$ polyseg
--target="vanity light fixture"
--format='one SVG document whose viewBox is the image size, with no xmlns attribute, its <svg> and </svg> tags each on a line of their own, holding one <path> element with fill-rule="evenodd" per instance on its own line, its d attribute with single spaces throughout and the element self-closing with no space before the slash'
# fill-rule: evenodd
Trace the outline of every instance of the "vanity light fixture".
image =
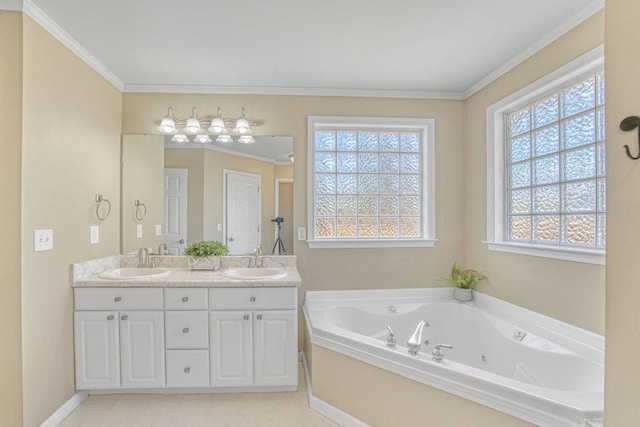
<svg viewBox="0 0 640 427">
<path fill-rule="evenodd" d="M 221 109 L 219 106 L 215 116 L 209 115 L 199 117 L 197 108 L 193 106 L 191 115 L 188 119 L 174 118 L 174 109 L 168 106 L 168 113 L 160 122 L 156 122 L 158 131 L 163 134 L 175 136 L 170 141 L 177 143 L 187 143 L 191 141 L 202 143 L 207 143 L 211 142 L 211 136 L 217 136 L 215 141 L 221 143 L 230 143 L 235 140 L 241 143 L 254 143 L 255 139 L 251 136 L 253 127 L 263 125 L 258 121 L 250 120 L 245 117 L 245 107 L 241 108 L 241 115 L 238 119 L 223 118 L 221 114 Z M 232 138 L 232 134 L 238 135 L 240 138 Z M 201 138 L 191 137 L 192 135 L 201 136 Z M 177 128 L 182 128 L 180 134 Z"/>
<path fill-rule="evenodd" d="M 250 135 L 243 135 L 238 138 L 238 142 L 240 143 L 247 144 L 255 143 L 255 139 Z"/>
<path fill-rule="evenodd" d="M 172 142 L 181 143 L 185 143 L 189 142 L 189 140 L 187 136 L 183 134 L 175 134 L 171 139 Z"/>
<path fill-rule="evenodd" d="M 204 132 L 201 126 L 200 122 L 198 118 L 197 108 L 194 106 L 192 109 L 192 115 L 188 118 L 185 126 L 183 130 L 187 134 L 195 135 L 196 134 L 200 134 Z"/>
<path fill-rule="evenodd" d="M 168 114 L 165 116 L 157 127 L 157 130 L 165 134 L 173 134 L 177 132 L 175 124 L 174 115 L 174 110 L 170 105 L 168 108 Z"/>
<path fill-rule="evenodd" d="M 227 134 L 223 134 L 223 135 L 218 136 L 215 141 L 221 143 L 229 143 L 233 142 L 233 140 L 231 136 Z"/>
<path fill-rule="evenodd" d="M 194 137 L 194 142 L 201 143 L 208 143 L 212 142 L 211 137 L 210 139 L 209 135 L 198 135 Z"/>
<path fill-rule="evenodd" d="M 235 127 L 233 130 L 234 133 L 242 135 L 248 135 L 252 133 L 252 131 L 246 118 L 245 117 L 245 110 L 243 106 L 242 108 L 241 116 L 237 121 Z"/>
<path fill-rule="evenodd" d="M 209 132 L 216 135 L 226 134 L 227 132 L 224 121 L 221 116 L 221 109 L 222 108 L 218 107 L 216 116 L 212 119 L 210 127 L 208 129 Z"/>
</svg>

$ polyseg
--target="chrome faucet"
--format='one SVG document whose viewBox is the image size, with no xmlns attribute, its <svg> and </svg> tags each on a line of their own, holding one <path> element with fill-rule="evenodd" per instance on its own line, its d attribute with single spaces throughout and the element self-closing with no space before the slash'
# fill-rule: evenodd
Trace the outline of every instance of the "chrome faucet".
<svg viewBox="0 0 640 427">
<path fill-rule="evenodd" d="M 249 260 L 248 268 L 263 268 L 265 267 L 264 260 L 262 256 L 262 248 L 261 244 L 258 244 L 256 248 L 254 249 L 252 257 Z"/>
<path fill-rule="evenodd" d="M 429 326 L 429 322 L 422 320 L 417 326 L 415 330 L 408 340 L 407 342 L 408 352 L 410 355 L 417 356 L 419 353 L 422 343 L 422 333 L 424 328 Z"/>
<path fill-rule="evenodd" d="M 165 255 L 167 250 L 168 250 L 167 245 L 164 243 L 160 243 L 158 247 L 158 254 L 161 255 Z"/>
<path fill-rule="evenodd" d="M 138 263 L 137 267 L 140 268 L 155 268 L 155 261 L 151 258 L 149 256 L 149 252 L 148 248 L 144 247 L 143 247 L 138 250 Z"/>
<path fill-rule="evenodd" d="M 441 363 L 444 361 L 444 353 L 441 348 L 453 349 L 453 346 L 446 344 L 437 344 L 432 352 L 432 360 L 436 362 Z"/>
</svg>

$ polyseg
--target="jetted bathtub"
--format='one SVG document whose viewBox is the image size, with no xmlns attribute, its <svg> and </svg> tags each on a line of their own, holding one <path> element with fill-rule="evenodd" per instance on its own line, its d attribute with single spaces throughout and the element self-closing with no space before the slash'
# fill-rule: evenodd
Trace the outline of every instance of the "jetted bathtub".
<svg viewBox="0 0 640 427">
<path fill-rule="evenodd" d="M 602 424 L 604 399 L 604 337 L 474 291 L 474 301 L 467 303 L 454 301 L 452 288 L 426 289 L 307 292 L 304 313 L 311 342 L 414 380 L 457 395 L 542 426 L 589 426 Z M 431 325 L 423 330 L 422 347 L 418 356 L 408 355 L 406 342 L 422 319 Z M 437 344 L 450 344 L 453 349 L 443 348 L 444 360 L 438 363 L 432 359 L 432 351 Z M 388 325 L 397 337 L 397 347 L 387 347 Z"/>
</svg>

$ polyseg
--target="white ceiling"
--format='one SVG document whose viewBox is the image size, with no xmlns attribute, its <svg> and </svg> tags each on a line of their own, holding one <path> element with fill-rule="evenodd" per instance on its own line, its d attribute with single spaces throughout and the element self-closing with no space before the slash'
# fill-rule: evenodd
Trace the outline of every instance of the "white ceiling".
<svg viewBox="0 0 640 427">
<path fill-rule="evenodd" d="M 464 98 L 603 7 L 603 0 L 328 0 L 321 1 L 297 0 L 192 1 L 114 0 L 100 2 L 81 0 L 25 0 L 25 8 L 39 9 L 100 63 L 126 91 L 211 92 L 309 94 Z"/>
</svg>

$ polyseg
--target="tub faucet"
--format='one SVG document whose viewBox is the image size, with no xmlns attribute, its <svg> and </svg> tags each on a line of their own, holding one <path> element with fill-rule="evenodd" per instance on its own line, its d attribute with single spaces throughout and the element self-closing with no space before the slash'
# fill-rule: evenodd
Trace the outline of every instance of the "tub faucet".
<svg viewBox="0 0 640 427">
<path fill-rule="evenodd" d="M 149 252 L 148 248 L 144 247 L 143 247 L 138 250 L 138 263 L 137 268 L 155 268 L 155 261 L 151 258 L 149 256 Z"/>
<path fill-rule="evenodd" d="M 422 333 L 424 328 L 429 326 L 429 322 L 422 320 L 417 326 L 415 330 L 408 340 L 407 343 L 408 351 L 409 355 L 418 356 L 422 343 Z"/>
<path fill-rule="evenodd" d="M 446 344 L 437 344 L 432 352 L 432 360 L 436 362 L 442 363 L 444 360 L 444 353 L 441 348 L 453 349 L 453 346 Z"/>
</svg>

